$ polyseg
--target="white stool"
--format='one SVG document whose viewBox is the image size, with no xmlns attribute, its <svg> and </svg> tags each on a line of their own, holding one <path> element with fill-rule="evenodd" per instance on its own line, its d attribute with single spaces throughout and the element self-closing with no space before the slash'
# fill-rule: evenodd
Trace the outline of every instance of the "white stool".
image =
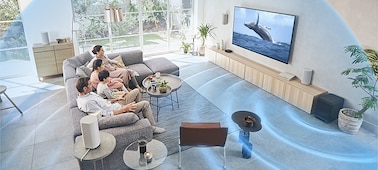
<svg viewBox="0 0 378 170">
<path fill-rule="evenodd" d="M 9 97 L 5 92 L 7 88 L 6 86 L 2 85 L 0 85 L 0 94 L 1 95 L 1 94 L 4 94 L 7 98 L 13 105 L 12 107 L 8 107 L 0 109 L 1 110 L 7 109 L 15 107 L 20 113 L 22 115 L 23 113 L 22 112 L 16 105 Z M 0 102 L 2 102 L 1 97 L 2 96 L 0 96 Z"/>
</svg>

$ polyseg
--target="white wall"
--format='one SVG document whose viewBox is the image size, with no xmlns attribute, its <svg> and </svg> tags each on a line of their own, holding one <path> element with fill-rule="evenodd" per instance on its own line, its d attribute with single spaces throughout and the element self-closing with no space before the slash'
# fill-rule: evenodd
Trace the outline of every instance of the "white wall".
<svg viewBox="0 0 378 170">
<path fill-rule="evenodd" d="M 27 41 L 29 52 L 32 62 L 34 62 L 34 57 L 32 48 L 34 44 L 42 43 L 41 32 L 48 32 L 50 42 L 57 42 L 56 39 L 66 37 L 71 38 L 72 14 L 71 1 L 65 0 L 19 0 L 20 9 Z M 36 69 L 32 70 L 37 74 L 36 73 Z"/>
<path fill-rule="evenodd" d="M 366 95 L 359 89 L 352 88 L 349 80 L 340 74 L 347 67 L 351 67 L 351 60 L 348 54 L 344 54 L 344 46 L 360 43 L 348 26 L 335 10 L 330 6 L 326 0 L 288 0 L 284 1 L 268 0 L 259 0 L 247 1 L 239 0 L 229 1 L 207 0 L 203 2 L 203 16 L 199 16 L 199 19 L 203 18 L 202 23 L 209 23 L 217 27 L 216 32 L 217 38 L 211 42 L 214 44 L 225 39 L 227 48 L 231 49 L 236 53 L 281 72 L 289 72 L 301 77 L 303 68 L 310 68 L 314 70 L 312 84 L 344 98 L 345 102 L 344 106 L 359 109 L 361 100 L 360 99 Z M 296 15 L 297 17 L 293 51 L 289 64 L 284 64 L 274 60 L 246 50 L 231 44 L 233 24 L 233 10 L 234 6 L 246 7 Z M 370 129 L 377 129 L 377 110 L 369 110 L 365 115 L 365 119 L 364 127 Z M 222 24 L 222 13 L 229 12 L 229 22 L 226 26 Z M 375 37 L 376 42 L 378 41 L 378 37 Z"/>
</svg>

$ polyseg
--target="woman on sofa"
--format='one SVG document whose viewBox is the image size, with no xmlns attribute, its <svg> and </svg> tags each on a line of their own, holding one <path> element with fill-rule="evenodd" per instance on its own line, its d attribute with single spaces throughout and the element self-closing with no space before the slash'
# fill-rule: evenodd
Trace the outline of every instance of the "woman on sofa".
<svg viewBox="0 0 378 170">
<path fill-rule="evenodd" d="M 89 67 L 89 68 L 94 66 L 93 64 L 96 59 L 101 59 L 104 65 L 104 69 L 105 69 L 110 72 L 110 77 L 113 78 L 121 78 L 126 87 L 130 90 L 129 87 L 129 83 L 131 79 L 132 82 L 135 86 L 137 88 L 142 92 L 144 91 L 139 85 L 135 78 L 135 71 L 128 69 L 124 68 L 120 68 L 113 65 L 114 64 L 118 66 L 121 66 L 122 64 L 115 60 L 112 60 L 105 55 L 105 51 L 101 45 L 97 45 L 93 47 L 92 53 L 96 55 L 89 63 L 87 66 Z"/>
<path fill-rule="evenodd" d="M 99 59 L 95 59 L 93 63 L 93 69 L 91 74 L 90 79 L 92 83 L 93 88 L 97 89 L 98 87 L 99 81 L 100 83 L 99 77 L 99 73 L 104 70 L 105 70 L 105 65 L 103 64 L 103 60 Z M 128 91 L 125 86 L 124 87 L 123 80 L 120 78 L 110 78 L 109 82 L 107 82 L 107 86 L 112 89 L 115 89 L 123 91 Z"/>
</svg>

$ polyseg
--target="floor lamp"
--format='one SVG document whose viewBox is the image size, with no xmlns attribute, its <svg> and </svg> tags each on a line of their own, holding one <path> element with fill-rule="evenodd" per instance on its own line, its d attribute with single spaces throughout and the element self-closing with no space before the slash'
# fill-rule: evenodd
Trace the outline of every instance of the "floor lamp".
<svg viewBox="0 0 378 170">
<path fill-rule="evenodd" d="M 120 8 L 106 8 L 105 11 L 105 22 L 109 23 L 108 24 L 109 40 L 110 46 L 110 50 L 112 53 L 113 49 L 112 34 L 111 23 L 114 22 L 121 22 L 123 20 L 123 16 L 122 9 Z"/>
</svg>

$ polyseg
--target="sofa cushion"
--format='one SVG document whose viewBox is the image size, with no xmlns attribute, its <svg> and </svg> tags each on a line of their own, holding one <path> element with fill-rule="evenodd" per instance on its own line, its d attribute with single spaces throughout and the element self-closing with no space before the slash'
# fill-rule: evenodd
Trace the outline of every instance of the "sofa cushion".
<svg viewBox="0 0 378 170">
<path fill-rule="evenodd" d="M 126 67 L 122 59 L 121 55 L 119 55 L 112 60 L 116 60 L 119 64 L 120 63 L 121 66 L 117 66 L 119 65 L 116 66 L 122 68 L 126 68 Z"/>
<path fill-rule="evenodd" d="M 143 63 L 143 52 L 140 50 L 133 50 L 135 51 L 121 52 L 116 53 L 108 54 L 108 58 L 113 59 L 118 56 L 121 55 L 123 61 L 126 67 L 127 66 L 135 64 Z"/>
<path fill-rule="evenodd" d="M 92 70 L 85 65 L 83 65 L 76 68 L 76 76 L 81 77 L 90 77 L 91 75 Z"/>
<path fill-rule="evenodd" d="M 129 65 L 128 68 L 129 69 L 133 70 L 137 72 L 138 72 L 139 76 L 136 76 L 136 79 L 140 86 L 142 82 L 144 78 L 145 78 L 149 75 L 151 75 L 154 73 L 144 64 L 132 64 L 134 65 Z M 135 87 L 131 84 L 130 85 L 131 87 Z"/>
<path fill-rule="evenodd" d="M 163 57 L 159 57 L 161 58 L 155 58 L 148 60 L 144 61 L 144 64 L 152 70 L 154 74 L 155 73 L 158 72 L 162 73 L 171 74 L 178 76 L 179 76 L 179 67 L 172 62 L 167 59 Z"/>
<path fill-rule="evenodd" d="M 75 68 L 76 68 L 83 65 L 89 61 L 93 58 L 89 52 L 88 51 L 84 53 L 74 57 L 70 58 L 67 59 L 68 63 Z"/>
<path fill-rule="evenodd" d="M 134 113 L 124 113 L 115 116 L 107 117 L 102 117 L 98 120 L 99 122 L 99 129 L 104 129 L 117 127 L 130 125 L 133 124 L 139 120 L 139 117 Z"/>
</svg>

